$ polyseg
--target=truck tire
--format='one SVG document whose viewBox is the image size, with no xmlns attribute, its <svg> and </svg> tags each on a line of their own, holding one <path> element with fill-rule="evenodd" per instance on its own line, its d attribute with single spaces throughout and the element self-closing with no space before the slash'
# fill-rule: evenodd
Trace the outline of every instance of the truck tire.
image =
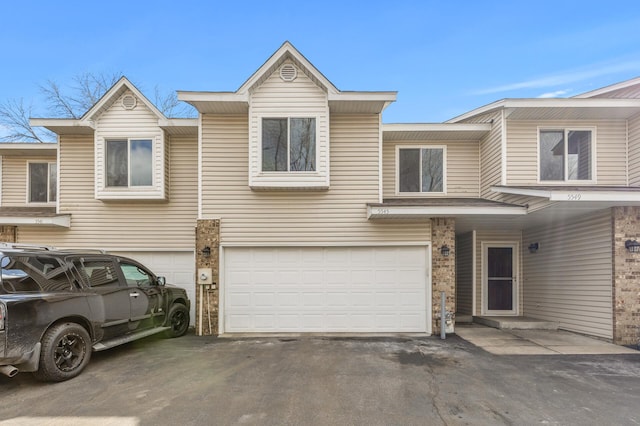
<svg viewBox="0 0 640 426">
<path fill-rule="evenodd" d="M 68 380 L 78 375 L 85 367 L 90 359 L 92 351 L 91 339 L 85 328 L 76 323 L 68 322 L 55 325 L 48 329 L 41 341 L 42 345 L 40 356 L 39 370 L 33 373 L 37 380 L 57 382 Z"/>
<path fill-rule="evenodd" d="M 165 336 L 169 338 L 173 338 L 183 336 L 187 332 L 189 325 L 189 312 L 185 305 L 180 303 L 176 303 L 171 306 L 167 319 L 167 325 L 171 328 L 165 332 Z"/>
</svg>

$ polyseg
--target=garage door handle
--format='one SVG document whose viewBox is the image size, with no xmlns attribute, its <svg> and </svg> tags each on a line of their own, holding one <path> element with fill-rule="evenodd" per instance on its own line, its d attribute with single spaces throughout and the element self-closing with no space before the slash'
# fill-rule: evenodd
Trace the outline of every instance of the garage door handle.
<svg viewBox="0 0 640 426">
<path fill-rule="evenodd" d="M 140 295 L 139 294 L 138 292 L 132 292 L 134 293 L 130 293 L 130 297 L 132 297 L 136 298 Z"/>
</svg>

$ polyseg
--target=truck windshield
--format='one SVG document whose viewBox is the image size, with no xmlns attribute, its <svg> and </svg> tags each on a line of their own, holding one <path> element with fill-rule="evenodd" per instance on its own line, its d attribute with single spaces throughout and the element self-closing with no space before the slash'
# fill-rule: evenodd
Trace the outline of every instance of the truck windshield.
<svg viewBox="0 0 640 426">
<path fill-rule="evenodd" d="M 44 256 L 36 256 L 17 254 L 6 254 L 0 259 L 1 275 L 1 287 L 3 291 L 9 293 L 32 292 L 66 291 L 71 289 L 71 284 L 67 276 L 67 269 L 64 264 L 55 258 Z"/>
</svg>

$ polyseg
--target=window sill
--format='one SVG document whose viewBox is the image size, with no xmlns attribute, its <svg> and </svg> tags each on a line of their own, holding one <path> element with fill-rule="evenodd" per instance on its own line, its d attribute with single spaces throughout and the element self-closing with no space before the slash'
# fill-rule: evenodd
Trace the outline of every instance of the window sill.
<svg viewBox="0 0 640 426">
<path fill-rule="evenodd" d="M 96 192 L 95 198 L 98 200 L 149 200 L 166 201 L 167 198 L 164 191 L 154 190 L 138 190 L 124 189 L 122 190 L 104 190 Z"/>
</svg>

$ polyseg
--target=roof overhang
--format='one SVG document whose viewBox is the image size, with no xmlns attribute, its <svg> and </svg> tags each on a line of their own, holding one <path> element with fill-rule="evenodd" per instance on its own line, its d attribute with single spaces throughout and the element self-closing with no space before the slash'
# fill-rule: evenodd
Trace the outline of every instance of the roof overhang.
<svg viewBox="0 0 640 426">
<path fill-rule="evenodd" d="M 419 199 L 413 200 L 401 199 L 393 200 L 386 200 L 382 203 L 371 203 L 367 205 L 367 216 L 368 220 L 428 219 L 434 217 L 449 217 L 496 216 L 519 216 L 527 214 L 527 207 L 502 203 L 479 199 Z"/>
<path fill-rule="evenodd" d="M 640 202 L 640 187 L 578 187 L 574 186 L 568 187 L 521 187 L 499 186 L 492 186 L 491 190 L 495 192 L 509 194 L 525 196 L 545 198 L 551 201 L 586 202 L 618 202 L 622 203 L 633 202 Z"/>
<path fill-rule="evenodd" d="M 392 124 L 383 124 L 383 141 L 424 141 L 433 140 L 478 141 L 488 134 L 492 126 L 490 123 L 396 123 Z"/>
<path fill-rule="evenodd" d="M 248 112 L 249 102 L 249 97 L 247 93 L 242 94 L 229 92 L 203 92 L 177 91 L 178 100 L 186 102 L 193 106 L 198 111 L 203 114 L 211 113 L 212 114 L 242 114 Z"/>
<path fill-rule="evenodd" d="M 38 127 L 43 127 L 53 132 L 58 135 L 92 135 L 94 131 L 93 123 L 76 119 L 38 118 L 31 118 L 30 121 L 31 126 Z"/>
<path fill-rule="evenodd" d="M 55 214 L 55 208 L 30 208 L 32 207 L 20 208 L 4 207 L 0 209 L 0 225 L 7 226 L 22 226 L 26 225 L 44 227 L 60 227 L 69 228 L 71 223 L 71 214 Z"/>
<path fill-rule="evenodd" d="M 41 155 L 48 156 L 57 156 L 58 143 L 41 143 L 31 142 L 29 143 L 0 143 L 0 155 L 14 156 L 37 156 Z"/>
<path fill-rule="evenodd" d="M 504 99 L 476 109 L 447 121 L 447 123 L 457 123 L 481 115 L 500 110 L 505 110 L 505 117 L 510 120 L 560 120 L 581 119 L 585 120 L 592 119 L 627 119 L 640 113 L 640 99 L 594 98 L 536 98 L 534 99 Z"/>
</svg>

